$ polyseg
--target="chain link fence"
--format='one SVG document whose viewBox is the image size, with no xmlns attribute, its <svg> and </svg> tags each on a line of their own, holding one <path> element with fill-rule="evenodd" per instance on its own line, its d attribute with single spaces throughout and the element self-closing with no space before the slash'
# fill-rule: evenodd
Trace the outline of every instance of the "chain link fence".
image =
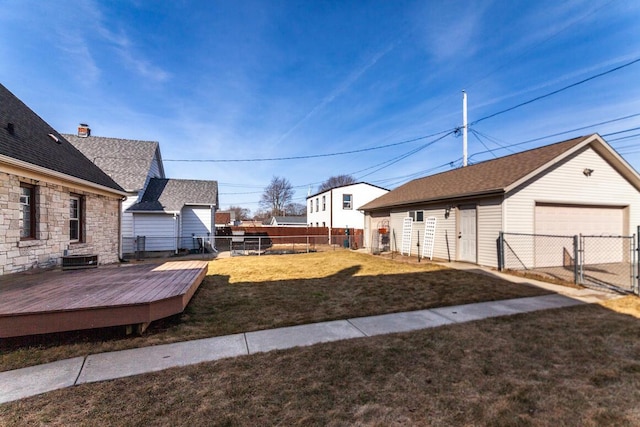
<svg viewBox="0 0 640 427">
<path fill-rule="evenodd" d="M 161 236 L 138 236 L 134 238 L 123 237 L 123 259 L 139 259 L 162 258 L 180 256 L 195 256 L 205 258 L 214 258 L 221 252 L 230 252 L 232 256 L 282 254 L 314 252 L 332 250 L 340 248 L 357 249 L 363 247 L 363 235 L 305 235 L 271 236 L 266 232 L 237 232 L 228 236 L 183 236 L 179 237 Z"/>
<path fill-rule="evenodd" d="M 569 236 L 511 233 L 501 232 L 498 243 L 499 251 L 499 268 L 505 270 L 524 271 L 550 278 L 592 287 L 613 289 L 617 291 L 638 293 L 637 276 L 637 249 L 635 236 L 588 236 L 579 235 Z"/>
</svg>

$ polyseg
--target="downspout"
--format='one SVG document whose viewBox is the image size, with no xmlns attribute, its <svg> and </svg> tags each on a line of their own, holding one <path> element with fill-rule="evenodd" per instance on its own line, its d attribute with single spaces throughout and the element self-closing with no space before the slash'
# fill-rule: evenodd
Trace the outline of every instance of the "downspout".
<svg viewBox="0 0 640 427">
<path fill-rule="evenodd" d="M 180 228 L 180 223 L 178 220 L 178 215 L 179 214 L 175 213 L 173 214 L 174 220 L 174 237 L 175 235 L 174 244 L 174 253 L 177 254 L 178 252 L 178 241 L 180 237 L 180 232 L 181 226 Z"/>
<path fill-rule="evenodd" d="M 122 219 L 123 215 L 122 210 L 122 203 L 126 198 L 126 197 L 118 200 L 118 258 L 121 263 L 123 260 L 123 250 L 122 229 Z"/>
<path fill-rule="evenodd" d="M 214 253 L 217 253 L 218 251 L 215 246 L 215 238 L 216 234 L 215 221 L 216 205 L 210 205 L 211 213 L 211 228 L 210 239 L 209 243 Z"/>
</svg>

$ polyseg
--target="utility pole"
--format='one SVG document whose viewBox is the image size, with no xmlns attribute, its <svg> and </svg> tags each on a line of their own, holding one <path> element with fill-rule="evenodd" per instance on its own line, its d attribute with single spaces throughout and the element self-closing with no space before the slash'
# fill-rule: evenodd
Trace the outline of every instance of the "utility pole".
<svg viewBox="0 0 640 427">
<path fill-rule="evenodd" d="M 463 125 L 462 129 L 463 133 L 463 167 L 467 167 L 467 143 L 468 145 L 467 138 L 467 94 L 465 90 L 463 90 Z"/>
</svg>

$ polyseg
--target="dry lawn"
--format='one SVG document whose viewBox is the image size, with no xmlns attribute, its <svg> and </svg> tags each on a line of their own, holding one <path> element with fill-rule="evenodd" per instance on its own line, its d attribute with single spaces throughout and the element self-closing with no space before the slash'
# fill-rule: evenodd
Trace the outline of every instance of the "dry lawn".
<svg viewBox="0 0 640 427">
<path fill-rule="evenodd" d="M 0 425 L 152 425 L 171 426 L 216 425 L 220 426 L 259 425 L 341 426 L 346 425 L 387 426 L 391 425 L 592 426 L 638 426 L 640 420 L 640 319 L 596 305 L 589 305 L 492 319 L 414 332 L 345 341 L 225 360 L 134 377 L 61 390 L 0 406 Z"/>
<path fill-rule="evenodd" d="M 0 371 L 8 370 L 87 354 L 257 330 L 331 320 L 485 301 L 541 295 L 549 292 L 530 286 L 511 283 L 494 277 L 447 269 L 428 263 L 405 263 L 346 250 L 293 255 L 238 257 L 211 261 L 209 273 L 183 314 L 160 321 L 154 322 L 142 337 L 124 337 L 123 328 L 116 328 L 6 340 L 0 341 Z"/>
</svg>

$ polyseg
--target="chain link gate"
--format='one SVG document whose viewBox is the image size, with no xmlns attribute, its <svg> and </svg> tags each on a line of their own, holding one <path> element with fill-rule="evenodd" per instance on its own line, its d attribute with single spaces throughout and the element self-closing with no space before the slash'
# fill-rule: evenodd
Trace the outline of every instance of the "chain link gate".
<svg viewBox="0 0 640 427">
<path fill-rule="evenodd" d="M 601 287 L 628 292 L 637 292 L 637 259 L 636 236 L 599 236 L 579 235 L 579 258 L 578 266 L 579 270 L 577 283 L 583 285 Z"/>
<path fill-rule="evenodd" d="M 639 293 L 638 276 L 640 269 L 640 258 L 639 249 L 640 227 L 638 227 L 638 234 L 630 236 L 601 236 L 585 235 L 565 236 L 516 233 L 500 233 L 498 244 L 498 266 L 502 270 L 528 271 L 541 276 L 574 283 L 589 287 L 603 288 L 626 293 Z"/>
</svg>

